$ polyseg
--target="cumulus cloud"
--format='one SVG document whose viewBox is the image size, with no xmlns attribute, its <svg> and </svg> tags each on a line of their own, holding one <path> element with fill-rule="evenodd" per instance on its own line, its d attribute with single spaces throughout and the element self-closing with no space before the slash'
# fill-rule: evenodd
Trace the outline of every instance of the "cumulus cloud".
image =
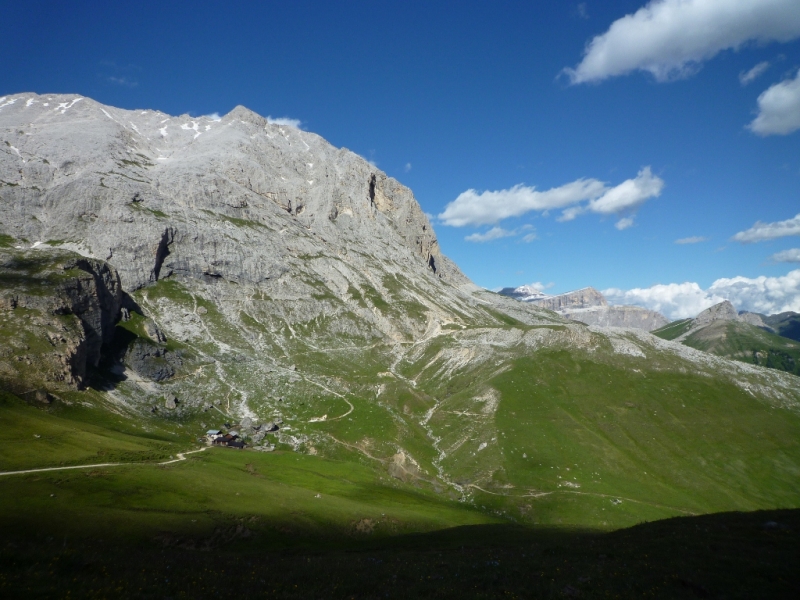
<svg viewBox="0 0 800 600">
<path fill-rule="evenodd" d="M 772 255 L 770 259 L 775 262 L 800 263 L 800 248 L 794 248 L 792 249 L 785 250 Z"/>
<path fill-rule="evenodd" d="M 703 242 L 707 241 L 708 238 L 700 236 L 692 236 L 675 240 L 675 244 L 683 245 L 690 244 L 694 244 Z"/>
<path fill-rule="evenodd" d="M 800 68 L 794 79 L 788 79 L 771 86 L 758 97 L 758 113 L 756 117 L 748 126 L 751 131 L 761 136 L 774 135 L 786 135 L 800 129 Z"/>
<path fill-rule="evenodd" d="M 702 289 L 697 283 L 687 282 L 683 283 L 660 284 L 645 288 L 635 288 L 627 291 L 616 288 L 612 288 L 601 291 L 610 304 L 624 304 L 640 306 L 659 312 L 671 319 L 676 319 L 694 317 L 700 312 L 713 305 L 723 301 L 724 297 L 713 295 Z"/>
<path fill-rule="evenodd" d="M 494 225 L 506 218 L 517 217 L 532 211 L 544 212 L 549 210 L 564 208 L 560 221 L 568 221 L 587 211 L 608 215 L 634 210 L 649 198 L 660 195 L 665 183 L 659 177 L 652 175 L 650 167 L 644 167 L 635 178 L 628 180 L 612 188 L 608 188 L 605 183 L 595 179 L 580 179 L 556 188 L 540 192 L 535 187 L 519 184 L 507 190 L 477 192 L 473 189 L 468 190 L 449 203 L 438 217 L 446 225 L 458 227 L 467 226 Z M 588 204 L 575 206 L 587 200 Z"/>
<path fill-rule="evenodd" d="M 742 86 L 746 86 L 765 72 L 770 67 L 770 63 L 767 60 L 759 63 L 749 70 L 747 71 L 740 72 L 739 76 L 739 80 Z"/>
<path fill-rule="evenodd" d="M 636 178 L 630 179 L 607 191 L 600 197 L 591 201 L 588 206 L 589 210 L 603 214 L 615 214 L 637 208 L 649 198 L 659 196 L 664 186 L 664 181 L 658 177 L 652 174 L 650 167 L 644 167 L 638 174 Z"/>
<path fill-rule="evenodd" d="M 782 221 L 770 223 L 757 222 L 749 229 L 735 234 L 732 239 L 742 243 L 751 243 L 771 240 L 789 236 L 800 235 L 800 213 L 793 218 Z"/>
<path fill-rule="evenodd" d="M 736 49 L 751 41 L 762 43 L 773 41 L 786 42 L 800 37 L 800 4 L 795 0 L 653 0 L 644 7 L 615 21 L 606 32 L 593 38 L 587 45 L 582 61 L 573 69 L 564 69 L 572 83 L 594 82 L 638 70 L 649 72 L 660 82 L 688 75 L 696 71 L 700 63 L 727 49 Z"/>
<path fill-rule="evenodd" d="M 496 226 L 483 233 L 474 233 L 465 237 L 465 241 L 481 243 L 487 242 L 507 237 L 511 237 L 516 235 L 516 231 L 510 231 Z"/>
<path fill-rule="evenodd" d="M 705 309 L 727 299 L 738 309 L 768 314 L 790 311 L 800 312 L 800 268 L 780 277 L 769 277 L 763 276 L 755 278 L 738 277 L 717 279 L 708 289 L 702 289 L 697 283 L 691 282 L 654 285 L 648 288 L 638 288 L 627 290 L 612 288 L 602 292 L 611 304 L 632 304 L 658 311 L 671 319 L 692 318 Z"/>
<path fill-rule="evenodd" d="M 281 126 L 288 126 L 296 128 L 301 129 L 303 124 L 301 120 L 288 117 L 272 118 L 274 117 L 268 116 L 266 118 L 269 123 Z"/>
<path fill-rule="evenodd" d="M 510 189 L 478 192 L 473 189 L 463 192 L 453 201 L 449 203 L 439 217 L 446 225 L 458 227 L 495 224 L 504 219 L 511 217 L 517 217 L 531 211 L 545 211 L 566 206 L 601 195 L 606 189 L 606 185 L 595 179 L 580 179 L 562 186 L 541 192 L 532 186 L 516 185 Z"/>
<path fill-rule="evenodd" d="M 213 113 L 201 116 L 201 118 L 207 118 L 213 121 L 220 121 L 222 117 L 220 115 L 217 111 Z"/>
</svg>

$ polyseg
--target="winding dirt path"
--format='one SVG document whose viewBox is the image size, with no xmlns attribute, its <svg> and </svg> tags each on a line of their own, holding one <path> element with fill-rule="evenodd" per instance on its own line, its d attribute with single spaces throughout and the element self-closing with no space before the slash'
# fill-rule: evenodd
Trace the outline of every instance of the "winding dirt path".
<svg viewBox="0 0 800 600">
<path fill-rule="evenodd" d="M 204 447 L 200 449 L 176 454 L 178 458 L 159 463 L 104 463 L 85 465 L 55 467 L 31 469 L 15 471 L 0 472 L 0 476 L 17 475 L 44 472 L 77 469 L 86 469 L 104 467 L 110 467 L 130 465 L 137 465 L 150 464 L 165 465 L 187 460 L 186 455 L 204 451 L 209 447 Z"/>
</svg>

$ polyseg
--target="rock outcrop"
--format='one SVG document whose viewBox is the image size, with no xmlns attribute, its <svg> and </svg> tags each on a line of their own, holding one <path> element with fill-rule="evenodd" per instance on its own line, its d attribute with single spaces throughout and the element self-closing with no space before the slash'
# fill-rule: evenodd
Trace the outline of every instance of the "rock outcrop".
<svg viewBox="0 0 800 600">
<path fill-rule="evenodd" d="M 4 319 L 4 328 L 9 346 L 20 345 L 30 352 L 19 363 L 30 363 L 27 376 L 39 379 L 64 382 L 78 387 L 84 386 L 87 367 L 96 367 L 100 361 L 103 347 L 112 341 L 123 298 L 123 292 L 117 272 L 105 262 L 80 256 L 74 253 L 45 247 L 30 250 L 0 249 L 0 312 Z M 48 345 L 24 343 L 21 338 L 28 334 L 46 341 Z M 3 370 L 13 379 L 7 364 Z"/>
<path fill-rule="evenodd" d="M 726 300 L 707 309 L 698 314 L 694 321 L 694 327 L 701 327 L 715 321 L 740 321 L 738 313 L 732 304 Z"/>
</svg>

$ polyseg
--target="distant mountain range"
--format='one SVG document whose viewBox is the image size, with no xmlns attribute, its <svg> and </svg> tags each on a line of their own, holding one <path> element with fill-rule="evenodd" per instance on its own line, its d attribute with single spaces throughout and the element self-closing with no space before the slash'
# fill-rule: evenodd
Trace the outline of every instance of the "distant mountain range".
<svg viewBox="0 0 800 600">
<path fill-rule="evenodd" d="M 658 312 L 635 306 L 609 306 L 604 296 L 596 289 L 588 287 L 558 295 L 549 296 L 530 286 L 522 286 L 515 288 L 505 287 L 498 293 L 551 310 L 569 319 L 601 327 L 629 327 L 650 331 L 667 325 L 670 321 Z"/>
</svg>

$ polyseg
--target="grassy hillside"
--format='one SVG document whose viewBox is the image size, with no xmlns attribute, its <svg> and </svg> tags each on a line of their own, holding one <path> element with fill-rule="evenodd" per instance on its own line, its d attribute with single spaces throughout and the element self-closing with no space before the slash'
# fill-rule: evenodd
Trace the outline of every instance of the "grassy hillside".
<svg viewBox="0 0 800 600">
<path fill-rule="evenodd" d="M 800 314 L 792 312 L 786 312 L 778 314 L 764 317 L 765 323 L 774 329 L 779 335 L 796 341 L 800 341 Z"/>
<path fill-rule="evenodd" d="M 749 324 L 739 322 L 717 321 L 689 335 L 684 341 L 686 345 L 718 355 L 749 363 L 782 370 L 800 376 L 800 343 L 764 330 Z"/>
<path fill-rule="evenodd" d="M 693 319 L 683 319 L 681 320 L 676 320 L 661 328 L 651 331 L 652 334 L 666 340 L 673 340 L 680 336 L 690 329 Z"/>
</svg>

